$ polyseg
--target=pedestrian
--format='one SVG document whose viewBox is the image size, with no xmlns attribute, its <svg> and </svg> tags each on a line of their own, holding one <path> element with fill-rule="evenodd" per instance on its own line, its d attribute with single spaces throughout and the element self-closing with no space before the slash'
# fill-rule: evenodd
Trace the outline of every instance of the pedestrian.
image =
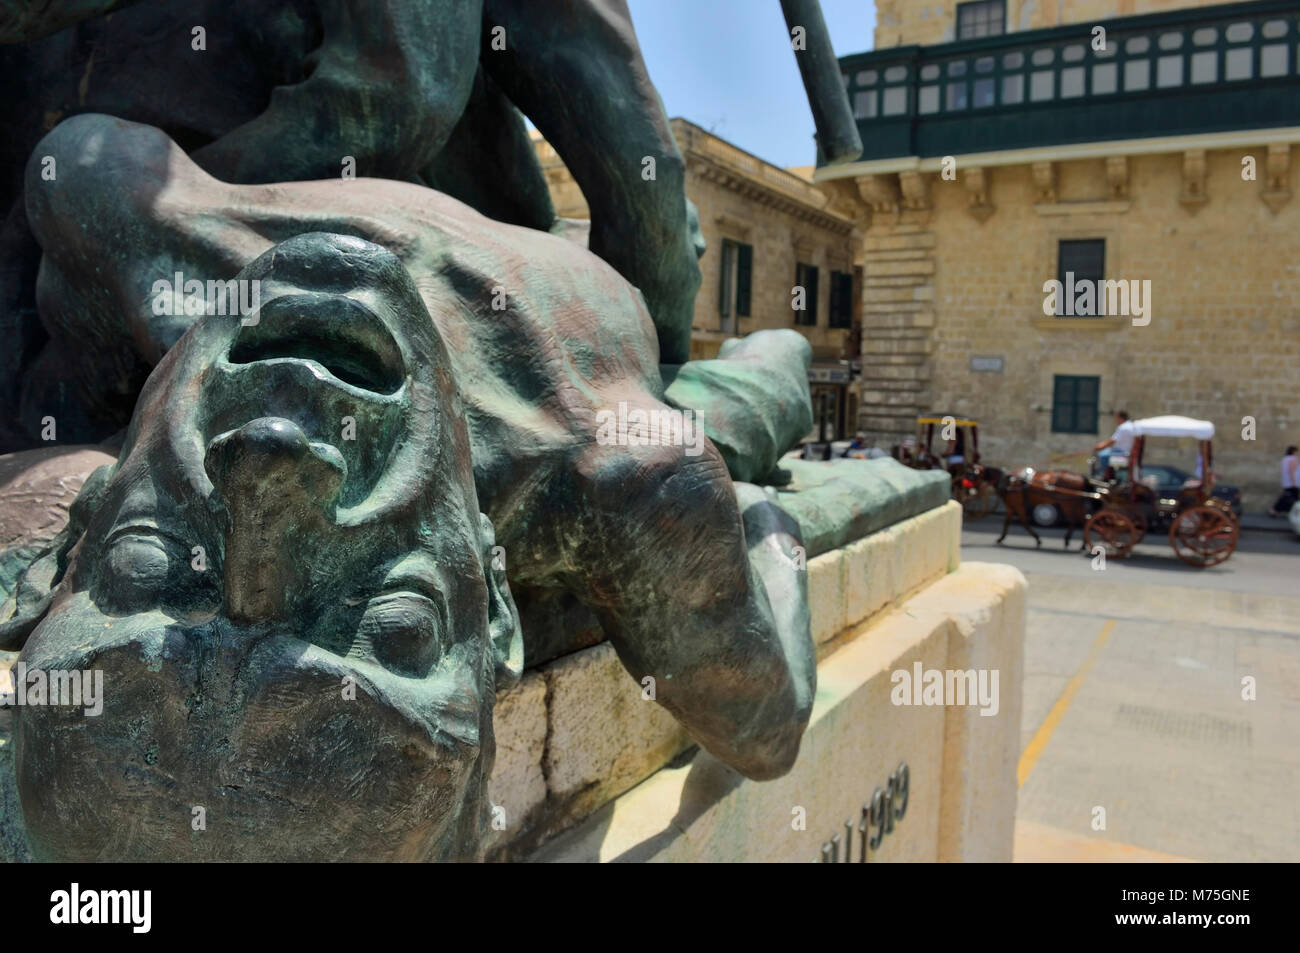
<svg viewBox="0 0 1300 953">
<path fill-rule="evenodd" d="M 1269 517 L 1281 517 L 1287 514 L 1300 497 L 1300 456 L 1297 456 L 1297 446 L 1291 445 L 1286 448 L 1286 452 L 1281 461 L 1281 480 L 1282 492 L 1268 512 Z"/>
</svg>

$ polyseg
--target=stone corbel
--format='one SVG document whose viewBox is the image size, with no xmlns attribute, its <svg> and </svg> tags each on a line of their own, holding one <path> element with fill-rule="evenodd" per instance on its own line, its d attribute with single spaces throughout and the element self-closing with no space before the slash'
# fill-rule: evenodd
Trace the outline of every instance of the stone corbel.
<svg viewBox="0 0 1300 953">
<path fill-rule="evenodd" d="M 1290 144 L 1269 144 L 1267 158 L 1265 188 L 1261 195 L 1261 199 L 1274 215 L 1291 200 L 1291 194 L 1289 182 Z"/>
<path fill-rule="evenodd" d="M 1031 171 L 1036 193 L 1035 202 L 1041 204 L 1053 204 L 1057 202 L 1056 168 L 1054 163 L 1050 161 L 1036 162 L 1031 165 Z"/>
<path fill-rule="evenodd" d="M 1187 150 L 1183 156 L 1182 181 L 1183 185 L 1179 200 L 1186 209 L 1193 214 L 1209 200 L 1206 191 L 1206 150 Z"/>
<path fill-rule="evenodd" d="M 903 207 L 910 211 L 927 211 L 931 208 L 928 193 L 928 182 L 924 174 L 915 170 L 899 172 L 899 181 L 903 198 Z"/>
<path fill-rule="evenodd" d="M 989 177 L 984 168 L 978 167 L 965 169 L 962 183 L 969 194 L 968 212 L 980 223 L 984 222 L 994 213 L 995 209 L 989 199 Z"/>
<path fill-rule="evenodd" d="M 856 180 L 859 194 L 873 212 L 879 214 L 897 214 L 901 206 L 901 194 L 898 176 L 893 174 L 859 176 Z"/>
<path fill-rule="evenodd" d="M 1129 196 L 1129 173 L 1127 157 L 1121 156 L 1115 156 L 1106 158 L 1106 174 L 1110 200 L 1115 201 L 1127 200 Z"/>
</svg>

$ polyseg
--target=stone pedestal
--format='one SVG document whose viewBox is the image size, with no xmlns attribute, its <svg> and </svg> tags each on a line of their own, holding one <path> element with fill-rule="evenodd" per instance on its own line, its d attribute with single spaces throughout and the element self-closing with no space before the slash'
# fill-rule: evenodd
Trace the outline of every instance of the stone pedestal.
<svg viewBox="0 0 1300 953">
<path fill-rule="evenodd" d="M 492 858 L 546 861 L 817 861 L 836 834 L 838 859 L 844 860 L 844 823 L 854 825 L 851 861 L 861 857 L 861 810 L 903 762 L 909 770 L 907 809 L 868 860 L 1011 860 L 1016 799 L 1025 603 L 1025 578 L 1011 566 L 959 563 L 961 508 L 949 503 L 809 561 L 810 602 L 820 658 L 817 703 L 793 772 L 777 781 L 752 783 L 697 748 L 622 669 L 609 646 L 597 646 L 549 664 L 497 702 L 500 754 L 491 787 L 492 802 L 505 808 L 506 828 L 493 834 Z M 894 704 L 903 672 L 912 677 L 918 662 L 923 672 L 997 672 L 996 712 L 984 716 L 979 705 Z M 547 726 L 538 738 L 537 718 Z M 520 744 L 528 734 L 531 754 Z"/>
</svg>

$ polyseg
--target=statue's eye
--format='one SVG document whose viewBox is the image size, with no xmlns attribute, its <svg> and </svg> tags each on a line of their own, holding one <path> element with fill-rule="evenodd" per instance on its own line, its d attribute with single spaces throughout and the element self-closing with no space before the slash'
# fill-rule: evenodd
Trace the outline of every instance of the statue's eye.
<svg viewBox="0 0 1300 953">
<path fill-rule="evenodd" d="M 219 602 L 218 574 L 203 562 L 200 570 L 178 540 L 148 528 L 131 528 L 117 533 L 111 537 L 96 577 L 93 598 L 103 611 L 113 614 L 132 614 L 160 608 L 177 617 L 208 615 L 215 611 Z"/>
<path fill-rule="evenodd" d="M 382 595 L 371 600 L 361 620 L 358 633 L 361 643 L 368 646 L 375 660 L 394 673 L 414 677 L 424 677 L 445 650 L 440 616 L 436 604 L 425 596 L 409 592 L 401 592 Z"/>
</svg>

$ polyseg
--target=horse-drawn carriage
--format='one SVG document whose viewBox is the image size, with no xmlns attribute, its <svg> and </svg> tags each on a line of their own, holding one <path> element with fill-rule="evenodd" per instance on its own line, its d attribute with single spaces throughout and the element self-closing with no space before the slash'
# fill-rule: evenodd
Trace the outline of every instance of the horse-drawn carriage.
<svg viewBox="0 0 1300 953">
<path fill-rule="evenodd" d="M 917 437 L 894 447 L 892 456 L 914 469 L 945 469 L 951 474 L 951 497 L 962 505 L 966 516 L 974 521 L 993 511 L 997 501 L 996 487 L 1002 475 L 1001 470 L 980 463 L 978 421 L 970 417 L 936 413 L 917 417 Z M 932 448 L 937 429 L 946 446 L 942 454 L 936 454 Z"/>
<path fill-rule="evenodd" d="M 1236 548 L 1238 533 L 1237 517 L 1226 503 L 1213 497 L 1212 443 L 1213 423 L 1172 415 L 1134 421 L 1135 439 L 1128 458 L 1113 458 L 1100 477 L 1064 471 L 1035 471 L 1032 467 L 1008 474 L 999 482 L 998 491 L 1007 511 L 999 544 L 1005 537 L 1013 518 L 1018 519 L 1040 546 L 1042 541 L 1027 519 L 1032 507 L 1043 504 L 1055 506 L 1067 524 L 1066 547 L 1075 528 L 1083 526 L 1083 548 L 1092 553 L 1098 545 L 1111 559 L 1126 557 L 1151 530 L 1168 528 L 1169 543 L 1181 561 L 1202 568 L 1224 562 Z M 1141 462 L 1148 438 L 1191 438 L 1198 441 L 1199 474 L 1170 495 L 1141 479 Z"/>
</svg>

